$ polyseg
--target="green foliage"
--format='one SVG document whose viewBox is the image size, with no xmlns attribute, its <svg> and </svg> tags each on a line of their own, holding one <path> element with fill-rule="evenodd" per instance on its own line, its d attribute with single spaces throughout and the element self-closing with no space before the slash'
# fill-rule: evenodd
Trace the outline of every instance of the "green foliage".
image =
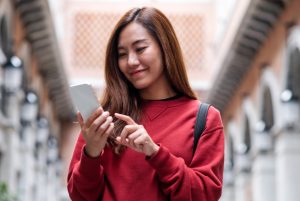
<svg viewBox="0 0 300 201">
<path fill-rule="evenodd" d="M 0 185 L 0 201 L 16 201 L 16 198 L 12 195 L 9 193 L 7 185 L 5 183 L 1 182 Z"/>
</svg>

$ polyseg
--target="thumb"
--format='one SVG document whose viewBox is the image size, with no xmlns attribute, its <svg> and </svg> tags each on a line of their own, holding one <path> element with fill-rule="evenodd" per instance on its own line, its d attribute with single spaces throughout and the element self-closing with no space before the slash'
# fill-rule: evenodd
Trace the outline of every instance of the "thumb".
<svg viewBox="0 0 300 201">
<path fill-rule="evenodd" d="M 79 123 L 81 128 L 83 128 L 84 124 L 84 121 L 82 116 L 80 112 L 77 112 L 77 119 Z"/>
</svg>

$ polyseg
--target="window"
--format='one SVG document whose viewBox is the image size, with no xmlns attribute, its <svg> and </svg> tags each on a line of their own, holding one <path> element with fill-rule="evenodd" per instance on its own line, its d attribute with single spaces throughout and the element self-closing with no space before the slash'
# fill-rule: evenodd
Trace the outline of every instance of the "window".
<svg viewBox="0 0 300 201">
<path fill-rule="evenodd" d="M 263 96 L 264 98 L 262 110 L 262 119 L 265 124 L 265 131 L 268 131 L 273 127 L 274 123 L 273 105 L 272 100 L 271 93 L 269 88 L 266 88 L 264 91 Z"/>
<path fill-rule="evenodd" d="M 300 81 L 298 77 L 299 77 L 300 73 L 300 52 L 298 47 L 296 48 L 294 48 L 291 52 L 288 59 L 288 73 L 287 84 L 287 88 L 292 92 L 293 96 L 293 98 L 299 100 L 300 96 Z M 299 38 L 300 40 L 300 35 Z"/>
<path fill-rule="evenodd" d="M 5 17 L 2 17 L 0 20 L 0 64 L 1 64 L 5 63 L 6 59 L 7 56 L 11 54 L 11 50 L 12 48 L 10 42 L 10 38 L 9 38 L 7 22 Z"/>
<path fill-rule="evenodd" d="M 298 78 L 300 74 L 300 27 L 296 26 L 295 26 L 291 28 L 291 29 L 288 40 L 287 55 L 287 73 L 285 89 L 291 92 L 291 99 L 294 100 L 300 100 L 300 81 Z"/>
<path fill-rule="evenodd" d="M 249 152 L 251 148 L 251 137 L 250 126 L 248 117 L 246 115 L 245 120 L 245 128 L 244 133 L 245 131 L 244 141 L 245 149 L 245 153 L 249 153 Z"/>
</svg>

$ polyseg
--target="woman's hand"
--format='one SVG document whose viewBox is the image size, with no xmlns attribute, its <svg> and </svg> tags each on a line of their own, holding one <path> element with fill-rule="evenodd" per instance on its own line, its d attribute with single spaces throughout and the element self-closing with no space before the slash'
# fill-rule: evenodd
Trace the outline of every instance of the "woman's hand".
<svg viewBox="0 0 300 201">
<path fill-rule="evenodd" d="M 112 122 L 112 118 L 106 110 L 105 113 L 101 107 L 99 107 L 87 120 L 85 123 L 79 111 L 77 114 L 77 117 L 80 125 L 83 137 L 84 138 L 86 143 L 85 147 L 85 151 L 87 155 L 91 157 L 98 157 L 105 146 L 108 137 L 112 131 L 114 127 L 114 125 Z"/>
<path fill-rule="evenodd" d="M 143 153 L 147 156 L 151 156 L 159 150 L 159 146 L 153 142 L 153 141 L 147 132 L 143 125 L 139 125 L 130 117 L 126 115 L 115 113 L 115 117 L 121 120 L 126 122 L 127 124 L 123 129 L 119 137 L 115 138 L 119 143 L 131 148 L 136 151 L 139 152 Z"/>
</svg>

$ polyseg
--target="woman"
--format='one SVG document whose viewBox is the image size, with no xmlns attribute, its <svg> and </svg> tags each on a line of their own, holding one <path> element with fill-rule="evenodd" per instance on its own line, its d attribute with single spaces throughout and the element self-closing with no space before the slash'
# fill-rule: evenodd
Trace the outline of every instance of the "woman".
<svg viewBox="0 0 300 201">
<path fill-rule="evenodd" d="M 210 107 L 207 118 L 206 127 L 200 139 L 195 153 L 193 155 L 193 132 L 199 103 L 188 82 L 180 47 L 174 31 L 168 19 L 158 10 L 154 8 L 137 8 L 129 11 L 120 19 L 112 33 L 107 47 L 105 69 L 106 89 L 102 105 L 85 123 L 79 113 L 78 118 L 81 128 L 81 134 L 78 139 L 69 169 L 68 180 L 68 191 L 72 200 L 91 200 L 153 201 L 179 200 L 212 201 L 218 200 L 221 195 L 224 151 L 224 136 L 222 122 L 218 111 L 214 108 Z"/>
</svg>

